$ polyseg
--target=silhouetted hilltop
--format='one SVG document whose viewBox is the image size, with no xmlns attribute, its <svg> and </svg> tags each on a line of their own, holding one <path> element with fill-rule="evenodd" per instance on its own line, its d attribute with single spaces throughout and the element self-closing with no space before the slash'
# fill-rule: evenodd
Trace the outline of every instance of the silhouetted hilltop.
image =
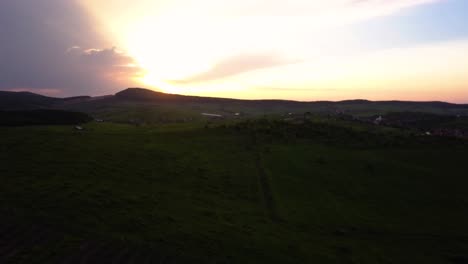
<svg viewBox="0 0 468 264">
<path fill-rule="evenodd" d="M 201 113 L 214 113 L 227 116 L 239 113 L 252 116 L 276 114 L 284 114 L 293 113 L 298 114 L 307 112 L 316 113 L 347 114 L 361 116 L 367 116 L 380 115 L 393 112 L 422 112 L 449 115 L 468 115 L 468 105 L 439 102 L 383 101 L 371 101 L 362 99 L 338 101 L 321 101 L 305 102 L 286 100 L 247 100 L 222 98 L 191 96 L 164 93 L 142 88 L 128 88 L 113 95 L 98 97 L 82 96 L 66 98 L 54 98 L 26 92 L 0 92 L 0 110 L 58 109 L 83 112 L 96 116 L 104 116 L 112 120 L 116 113 L 123 119 L 142 119 L 134 117 L 130 118 L 122 113 L 139 112 L 138 116 L 159 112 L 158 116 L 165 115 L 176 110 L 180 120 L 185 115 L 197 116 Z"/>
<path fill-rule="evenodd" d="M 202 102 L 225 101 L 239 101 L 236 99 L 216 98 L 208 97 L 188 96 L 184 95 L 172 94 L 164 93 L 142 88 L 129 88 L 115 94 L 115 97 L 119 99 L 138 101 L 148 101 L 171 102 Z"/>
<path fill-rule="evenodd" d="M 142 100 L 146 101 L 155 100 L 172 100 L 182 98 L 185 96 L 177 95 L 167 94 L 160 92 L 152 91 L 147 89 L 139 88 L 129 88 L 115 94 L 116 97 L 120 99 L 135 100 Z"/>
<path fill-rule="evenodd" d="M 16 92 L 0 91 L 0 110 L 16 110 L 33 109 L 48 108 L 52 106 L 56 103 L 62 99 L 50 97 L 40 95 L 29 92 Z"/>
</svg>

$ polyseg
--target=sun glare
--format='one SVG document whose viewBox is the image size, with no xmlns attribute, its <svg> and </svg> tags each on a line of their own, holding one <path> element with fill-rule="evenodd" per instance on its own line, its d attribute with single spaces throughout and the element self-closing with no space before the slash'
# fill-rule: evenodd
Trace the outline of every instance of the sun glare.
<svg viewBox="0 0 468 264">
<path fill-rule="evenodd" d="M 140 66 L 146 70 L 147 74 L 142 80 L 146 85 L 157 86 L 165 91 L 177 91 L 178 89 L 167 83 L 171 81 L 181 80 L 203 72 L 209 70 L 213 64 L 210 60 L 213 56 L 206 44 L 206 38 L 202 40 L 198 33 L 187 31 L 186 25 L 188 19 L 166 18 L 146 18 L 128 27 L 126 40 L 129 52 L 137 61 Z"/>
<path fill-rule="evenodd" d="M 146 73 L 140 80 L 140 82 L 146 86 L 146 87 L 158 90 L 166 93 L 177 94 L 184 94 L 184 89 L 168 83 L 164 81 L 158 76 L 153 73 Z"/>
</svg>

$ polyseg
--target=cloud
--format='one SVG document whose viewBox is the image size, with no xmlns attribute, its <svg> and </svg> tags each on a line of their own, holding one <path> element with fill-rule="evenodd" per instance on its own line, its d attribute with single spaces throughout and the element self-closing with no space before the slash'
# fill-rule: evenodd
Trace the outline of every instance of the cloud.
<svg viewBox="0 0 468 264">
<path fill-rule="evenodd" d="M 389 15 L 398 11 L 405 8 L 408 8 L 424 4 L 427 4 L 441 1 L 443 0 L 395 0 L 391 1 L 373 0 L 348 0 L 346 4 L 341 8 L 345 11 L 351 14 L 350 17 L 355 20 L 359 20 L 366 19 L 374 17 L 383 16 Z"/>
<path fill-rule="evenodd" d="M 94 30 L 100 26 L 74 1 L 52 0 L 1 0 L 0 5 L 0 67 L 0 89 L 27 89 L 31 91 L 50 91 L 60 90 L 64 96 L 84 94 L 103 94 L 112 92 L 128 85 L 132 85 L 131 76 L 135 74 L 139 69 L 130 66 L 133 62 L 131 58 L 115 49 L 95 49 L 95 47 L 107 47 L 112 46 L 105 36 Z"/>
<path fill-rule="evenodd" d="M 430 2 L 439 1 L 441 0 L 395 0 L 391 1 L 373 0 L 349 0 L 345 1 L 348 5 L 364 5 L 385 6 L 409 6 L 421 4 Z"/>
<path fill-rule="evenodd" d="M 136 63 L 134 59 L 123 52 L 118 50 L 114 47 L 106 49 L 99 49 L 95 48 L 89 49 L 83 49 L 79 47 L 75 46 L 76 47 L 69 48 L 67 52 L 70 57 L 74 60 L 75 65 L 82 67 L 88 70 L 96 73 L 109 72 L 125 73 L 131 75 L 138 75 L 142 70 Z"/>
<path fill-rule="evenodd" d="M 109 66 L 123 66 L 135 63 L 134 62 L 133 58 L 124 54 L 123 52 L 119 51 L 114 47 L 109 49 L 90 49 L 84 50 L 81 55 L 83 60 L 88 63 Z"/>
<path fill-rule="evenodd" d="M 147 0 L 134 1 L 126 0 L 121 0 L 119 4 L 121 5 L 120 9 L 127 9 L 127 5 L 132 3 L 135 10 L 140 14 L 156 8 L 162 9 L 172 15 L 228 16 L 226 15 L 237 16 L 307 16 L 312 17 L 319 16 L 330 13 L 340 13 L 344 10 L 349 13 L 353 9 L 362 8 L 366 9 L 371 8 L 375 14 L 381 14 L 383 10 L 397 10 L 403 7 L 408 7 L 441 0 L 329 0 L 325 1 L 321 0 L 290 0 L 286 2 L 283 0 L 258 0 L 254 1 L 248 0 L 227 0 L 221 2 L 217 0 L 201 0 L 197 1 L 187 0 L 161 0 L 157 1 Z M 101 11 L 108 8 L 105 4 L 106 0 L 92 0 L 92 5 L 100 7 Z M 91 2 L 91 0 L 82 0 L 86 2 Z M 102 3 L 96 5 L 95 2 Z"/>
<path fill-rule="evenodd" d="M 111 83 L 122 81 L 125 82 L 133 78 L 139 77 L 144 70 L 138 66 L 133 58 L 118 50 L 114 47 L 106 49 L 98 49 L 94 48 L 90 49 L 82 49 L 79 47 L 72 47 L 68 52 L 69 56 L 73 59 L 74 66 L 88 74 L 92 74 L 97 76 L 101 79 L 106 79 Z M 123 87 L 114 87 L 117 89 L 121 89 Z"/>
<path fill-rule="evenodd" d="M 240 54 L 240 55 L 229 57 L 222 60 L 217 63 L 208 71 L 180 80 L 171 81 L 172 83 L 183 84 L 203 82 L 215 80 L 229 77 L 256 70 L 294 63 L 295 61 L 285 59 L 275 54 Z"/>
</svg>

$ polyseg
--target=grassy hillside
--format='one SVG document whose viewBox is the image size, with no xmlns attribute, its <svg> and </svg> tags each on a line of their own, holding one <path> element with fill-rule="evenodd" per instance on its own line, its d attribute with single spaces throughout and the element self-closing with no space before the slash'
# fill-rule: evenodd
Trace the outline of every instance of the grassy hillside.
<svg viewBox="0 0 468 264">
<path fill-rule="evenodd" d="M 462 263 L 468 259 L 468 229 L 466 161 L 468 146 L 466 141 L 433 137 L 417 137 L 396 129 L 372 127 L 337 121 L 318 121 L 294 124 L 264 119 L 222 124 L 208 129 L 194 122 L 183 124 L 139 127 L 106 123 L 89 124 L 84 131 L 75 131 L 69 126 L 6 128 L 0 130 L 0 210 L 2 218 L 0 261 L 15 263 L 45 262 L 50 263 L 105 263 L 111 260 L 117 263 L 433 263 Z M 41 243 L 30 243 L 33 238 Z"/>
<path fill-rule="evenodd" d="M 76 125 L 89 122 L 93 119 L 88 115 L 83 113 L 73 112 L 58 110 L 51 110 L 44 109 L 40 110 L 6 111 L 0 111 L 0 126 L 20 126 L 43 125 Z"/>
</svg>

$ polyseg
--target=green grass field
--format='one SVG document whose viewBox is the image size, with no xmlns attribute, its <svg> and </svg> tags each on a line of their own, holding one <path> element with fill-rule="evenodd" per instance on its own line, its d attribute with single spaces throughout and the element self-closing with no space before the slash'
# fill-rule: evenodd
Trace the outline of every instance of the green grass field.
<svg viewBox="0 0 468 264">
<path fill-rule="evenodd" d="M 306 125 L 289 125 L 266 121 L 237 123 L 205 129 L 204 123 L 193 123 L 139 127 L 106 123 L 90 123 L 84 131 L 74 131 L 71 126 L 0 128 L 0 211 L 2 215 L 0 235 L 0 263 L 111 263 L 201 263 L 468 263 L 468 176 L 468 143 L 460 140 L 416 137 L 397 131 L 372 130 L 365 127 L 351 127 L 344 124 L 311 123 Z M 40 243 L 27 243 L 41 233 Z"/>
</svg>

